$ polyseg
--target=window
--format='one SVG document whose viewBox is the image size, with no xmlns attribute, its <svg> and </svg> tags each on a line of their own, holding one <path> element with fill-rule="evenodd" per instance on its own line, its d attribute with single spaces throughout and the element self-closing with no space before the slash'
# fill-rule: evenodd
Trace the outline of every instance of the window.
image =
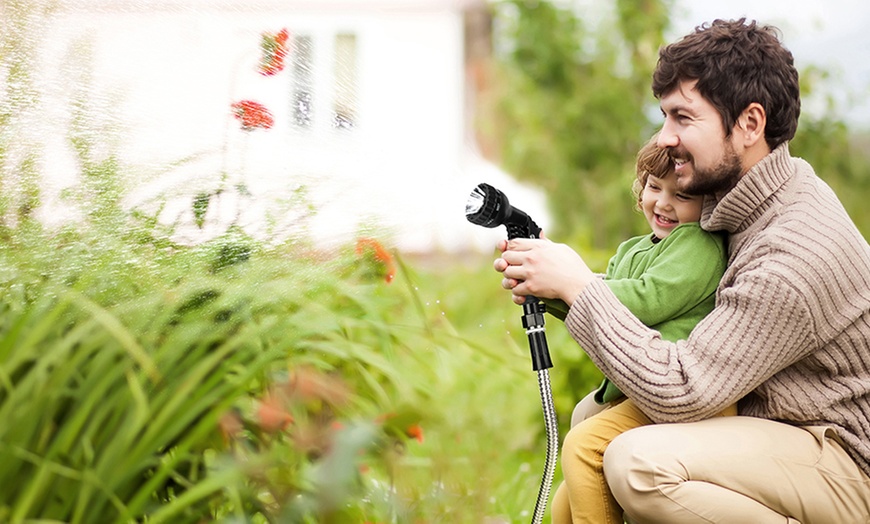
<svg viewBox="0 0 870 524">
<path fill-rule="evenodd" d="M 311 128 L 313 119 L 313 61 L 313 43 L 310 36 L 302 35 L 296 35 L 292 51 L 295 57 L 293 64 L 292 115 L 294 125 L 303 128 Z"/>
<path fill-rule="evenodd" d="M 333 105 L 333 127 L 339 129 L 349 129 L 355 127 L 358 109 L 357 104 L 357 84 L 358 80 L 357 69 L 357 39 L 355 34 L 345 33 L 340 33 L 335 36 L 334 59 L 334 79 L 335 85 Z"/>
</svg>

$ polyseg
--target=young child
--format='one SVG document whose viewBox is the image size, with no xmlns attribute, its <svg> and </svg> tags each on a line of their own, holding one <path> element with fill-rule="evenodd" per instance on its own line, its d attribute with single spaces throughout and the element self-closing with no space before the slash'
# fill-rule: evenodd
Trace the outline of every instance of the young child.
<svg viewBox="0 0 870 524">
<path fill-rule="evenodd" d="M 604 279 L 616 296 L 642 322 L 658 331 L 663 339 L 674 341 L 687 338 L 695 325 L 714 308 L 716 288 L 725 270 L 727 258 L 724 236 L 702 230 L 699 224 L 703 197 L 686 195 L 676 190 L 673 164 L 665 150 L 657 148 L 655 135 L 640 151 L 637 158 L 635 189 L 638 207 L 647 219 L 652 232 L 623 242 L 609 262 Z M 563 443 L 562 468 L 564 481 L 555 494 L 551 513 L 554 524 L 575 523 L 623 523 L 622 511 L 609 491 L 603 471 L 603 454 L 608 444 L 620 433 L 653 422 L 606 378 L 601 387 L 591 393 L 578 404 L 572 417 L 572 426 Z M 561 302 L 548 301 L 548 308 L 556 317 L 563 318 L 568 306 Z M 731 406 L 719 415 L 736 415 L 736 406 Z"/>
</svg>

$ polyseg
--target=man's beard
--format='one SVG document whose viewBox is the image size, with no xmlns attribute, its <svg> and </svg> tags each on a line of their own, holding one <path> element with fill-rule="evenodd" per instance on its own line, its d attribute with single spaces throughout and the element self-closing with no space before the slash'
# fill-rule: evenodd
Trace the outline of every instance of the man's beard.
<svg viewBox="0 0 870 524">
<path fill-rule="evenodd" d="M 715 167 L 708 169 L 699 169 L 694 163 L 693 157 L 689 159 L 692 163 L 693 172 L 690 177 L 678 177 L 676 181 L 679 190 L 690 195 L 724 194 L 732 189 L 739 181 L 742 170 L 741 160 L 731 143 L 726 141 L 723 159 Z"/>
</svg>

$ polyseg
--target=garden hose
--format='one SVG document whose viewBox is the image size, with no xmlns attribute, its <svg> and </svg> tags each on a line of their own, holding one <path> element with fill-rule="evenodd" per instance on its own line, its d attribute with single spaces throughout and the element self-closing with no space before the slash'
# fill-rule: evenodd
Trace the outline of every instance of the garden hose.
<svg viewBox="0 0 870 524">
<path fill-rule="evenodd" d="M 539 490 L 532 521 L 535 524 L 542 523 L 547 503 L 549 499 L 556 467 L 559 442 L 557 420 L 550 383 L 548 368 L 537 371 L 547 437 L 546 459 L 544 472 Z"/>
<path fill-rule="evenodd" d="M 522 323 L 528 338 L 533 370 L 537 372 L 547 437 L 546 462 L 532 520 L 533 524 L 542 524 L 554 477 L 559 443 L 557 422 L 548 370 L 552 365 L 549 355 L 544 324 L 545 304 L 535 297 L 527 296 L 523 305 Z M 469 196 L 466 205 L 466 218 L 474 224 L 490 228 L 506 225 L 509 239 L 520 238 L 539 238 L 541 230 L 527 214 L 516 208 L 512 207 L 504 193 L 487 184 L 483 183 L 475 187 Z"/>
<path fill-rule="evenodd" d="M 546 458 L 544 471 L 536 502 L 532 524 L 542 524 L 553 481 L 556 466 L 559 444 L 557 418 L 555 410 L 548 370 L 552 365 L 549 354 L 544 325 L 545 304 L 535 297 L 526 297 L 526 301 L 523 305 L 524 313 L 522 320 L 528 338 L 533 368 L 537 373 L 547 438 Z"/>
</svg>

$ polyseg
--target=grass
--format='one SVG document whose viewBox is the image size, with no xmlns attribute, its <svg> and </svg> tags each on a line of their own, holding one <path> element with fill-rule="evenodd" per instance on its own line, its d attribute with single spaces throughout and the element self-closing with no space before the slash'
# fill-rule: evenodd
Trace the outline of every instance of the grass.
<svg viewBox="0 0 870 524">
<path fill-rule="evenodd" d="M 73 231 L 50 235 L 36 228 L 17 231 L 0 250 L 0 412 L 0 520 L 11 522 L 519 522 L 529 520 L 543 467 L 545 443 L 538 390 L 519 320 L 520 311 L 499 288 L 488 261 L 434 272 L 391 252 L 389 259 L 348 248 L 326 255 L 294 242 L 269 247 L 234 233 L 199 247 L 172 246 L 136 228 L 114 235 Z M 598 379 L 555 320 L 550 327 L 557 405 L 567 421 L 576 394 Z"/>
</svg>

